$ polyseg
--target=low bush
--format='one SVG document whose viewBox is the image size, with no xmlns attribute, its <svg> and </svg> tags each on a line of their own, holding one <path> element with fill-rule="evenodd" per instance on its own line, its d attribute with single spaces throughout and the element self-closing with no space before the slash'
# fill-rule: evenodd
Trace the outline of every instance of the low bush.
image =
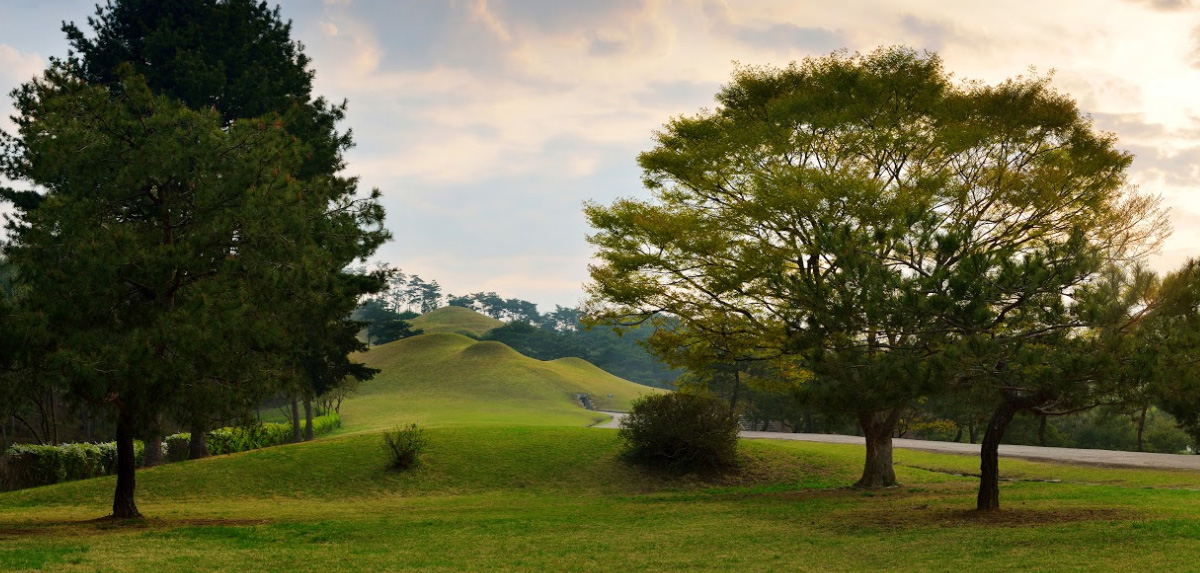
<svg viewBox="0 0 1200 573">
<path fill-rule="evenodd" d="M 76 443 L 53 446 L 45 445 L 13 444 L 6 450 L 3 470 L 0 474 L 0 485 L 5 491 L 52 484 L 61 482 L 115 474 L 117 465 L 117 456 L 115 442 L 105 443 Z M 141 465 L 144 446 L 142 442 L 135 441 L 135 464 Z"/>
<path fill-rule="evenodd" d="M 390 458 L 390 467 L 399 470 L 404 470 L 415 466 L 420 463 L 420 458 L 429 443 L 424 435 L 423 430 L 414 423 L 407 426 L 396 427 L 383 433 L 384 447 Z"/>
<path fill-rule="evenodd" d="M 115 442 L 102 443 L 76 443 L 53 446 L 21 444 L 11 445 L 0 458 L 0 490 L 12 490 L 86 478 L 115 474 L 117 457 Z M 292 442 L 293 432 L 290 424 L 267 423 L 253 426 L 216 429 L 205 434 L 209 453 L 213 455 L 234 453 Z M 163 459 L 166 464 L 189 459 L 190 433 L 178 433 L 165 437 L 163 445 Z M 325 435 L 340 427 L 340 417 L 335 412 L 314 418 L 314 435 Z M 135 441 L 135 464 L 141 468 L 144 449 L 142 441 Z"/>
<path fill-rule="evenodd" d="M 624 441 L 626 458 L 639 463 L 674 470 L 713 469 L 736 465 L 738 438 L 738 416 L 725 401 L 706 395 L 674 392 L 645 396 L 633 402 L 630 413 L 622 420 L 618 436 Z"/>
</svg>

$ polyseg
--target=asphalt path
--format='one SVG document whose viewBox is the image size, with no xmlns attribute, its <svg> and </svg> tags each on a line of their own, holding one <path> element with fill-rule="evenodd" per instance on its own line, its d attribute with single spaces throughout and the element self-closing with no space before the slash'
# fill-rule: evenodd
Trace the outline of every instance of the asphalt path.
<svg viewBox="0 0 1200 573">
<path fill-rule="evenodd" d="M 1200 471 L 1200 455 L 1183 455 L 1086 449 L 1009 445 L 999 445 L 1000 457 L 1042 461 L 1121 467 L 1188 470 Z M 741 431 L 741 437 L 751 439 L 776 439 L 845 444 L 865 446 L 864 437 L 826 434 Z M 931 452 L 978 456 L 981 446 L 977 444 L 906 439 L 893 439 L 893 447 Z M 624 414 L 617 412 L 601 412 L 613 416 L 610 421 L 592 426 L 599 428 L 617 428 Z"/>
</svg>

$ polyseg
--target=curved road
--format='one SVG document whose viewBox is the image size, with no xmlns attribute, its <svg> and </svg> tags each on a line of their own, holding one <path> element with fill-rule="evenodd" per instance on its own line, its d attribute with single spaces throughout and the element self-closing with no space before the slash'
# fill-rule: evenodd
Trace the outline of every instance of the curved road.
<svg viewBox="0 0 1200 573">
<path fill-rule="evenodd" d="M 1200 471 L 1200 455 L 1183 455 L 1102 450 L 1011 445 L 1000 445 L 999 456 L 1029 460 L 1158 469 L 1176 469 Z M 773 432 L 741 431 L 741 437 L 752 439 L 779 439 L 860 445 L 865 447 L 864 438 L 856 436 Z M 907 439 L 893 439 L 893 447 L 934 452 L 979 456 L 981 445 L 970 444 Z M 610 421 L 592 426 L 599 428 L 617 428 L 624 413 L 603 411 L 613 417 Z"/>
</svg>

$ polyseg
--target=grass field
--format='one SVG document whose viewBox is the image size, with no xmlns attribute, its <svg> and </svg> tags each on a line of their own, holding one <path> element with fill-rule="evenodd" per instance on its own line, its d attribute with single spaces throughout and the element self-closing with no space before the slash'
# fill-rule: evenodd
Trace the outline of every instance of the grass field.
<svg viewBox="0 0 1200 573">
<path fill-rule="evenodd" d="M 448 333 L 460 334 L 477 338 L 492 329 L 505 325 L 502 321 L 493 318 L 462 307 L 447 306 L 439 308 L 409 321 L 415 329 L 422 329 L 425 334 Z"/>
<path fill-rule="evenodd" d="M 970 513 L 976 480 L 912 467 L 940 465 L 951 471 L 970 458 L 899 451 L 899 475 L 905 486 L 877 493 L 846 489 L 858 470 L 860 448 L 844 445 L 772 442 L 746 442 L 743 471 L 725 476 L 671 478 L 629 467 L 618 459 L 615 431 L 580 428 L 459 426 L 429 430 L 432 445 L 426 464 L 410 474 L 387 473 L 377 435 L 361 434 L 165 466 L 139 474 L 140 507 L 149 519 L 121 524 L 88 520 L 105 514 L 113 480 L 104 478 L 4 494 L 0 499 L 0 569 L 109 570 L 387 570 L 621 570 L 1009 570 L 1191 570 L 1200 560 L 1200 493 L 1176 487 L 1197 484 L 1194 474 L 1069 467 L 1004 461 L 1004 473 L 1018 472 L 1027 479 L 1002 485 L 1002 510 L 990 516 Z"/>
<path fill-rule="evenodd" d="M 382 370 L 375 379 L 365 384 L 343 409 L 343 421 L 348 431 L 378 429 L 404 422 L 416 422 L 432 426 L 459 425 L 537 425 L 582 426 L 609 419 L 606 415 L 583 410 L 575 396 L 579 393 L 588 394 L 599 409 L 626 410 L 631 400 L 642 394 L 660 391 L 617 378 L 582 360 L 573 358 L 543 361 L 525 357 L 499 342 L 480 342 L 458 334 L 445 333 L 418 336 L 375 347 L 363 356 L 364 363 Z"/>
<path fill-rule="evenodd" d="M 975 458 L 897 450 L 897 473 L 904 486 L 879 492 L 846 488 L 860 473 L 862 446 L 781 441 L 744 441 L 742 467 L 722 475 L 668 476 L 628 465 L 620 459 L 616 431 L 581 427 L 595 417 L 572 403 L 571 392 L 614 393 L 610 407 L 621 406 L 644 388 L 610 377 L 579 361 L 540 362 L 516 355 L 505 346 L 439 333 L 373 348 L 366 360 L 385 371 L 342 407 L 348 427 L 341 435 L 312 442 L 161 466 L 138 473 L 138 504 L 146 519 L 121 522 L 96 519 L 108 513 L 115 481 L 103 478 L 0 494 L 0 570 L 109 571 L 509 570 L 604 571 L 682 570 L 747 571 L 1177 571 L 1200 569 L 1200 475 L 1191 472 L 1114 469 L 1002 460 L 1001 511 L 973 513 L 977 466 Z M 429 428 L 430 448 L 422 465 L 407 473 L 388 472 L 378 430 L 416 419 Z"/>
</svg>

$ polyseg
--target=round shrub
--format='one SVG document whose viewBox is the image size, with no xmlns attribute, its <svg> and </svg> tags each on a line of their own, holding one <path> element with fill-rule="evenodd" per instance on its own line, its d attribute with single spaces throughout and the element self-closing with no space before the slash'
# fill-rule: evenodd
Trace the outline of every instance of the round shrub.
<svg viewBox="0 0 1200 573">
<path fill-rule="evenodd" d="M 674 392 L 642 397 L 634 402 L 630 412 L 621 423 L 619 436 L 625 443 L 625 453 L 628 458 L 639 463 L 675 470 L 710 469 L 732 466 L 736 463 L 738 439 L 738 416 L 727 403 L 712 396 Z"/>
</svg>

